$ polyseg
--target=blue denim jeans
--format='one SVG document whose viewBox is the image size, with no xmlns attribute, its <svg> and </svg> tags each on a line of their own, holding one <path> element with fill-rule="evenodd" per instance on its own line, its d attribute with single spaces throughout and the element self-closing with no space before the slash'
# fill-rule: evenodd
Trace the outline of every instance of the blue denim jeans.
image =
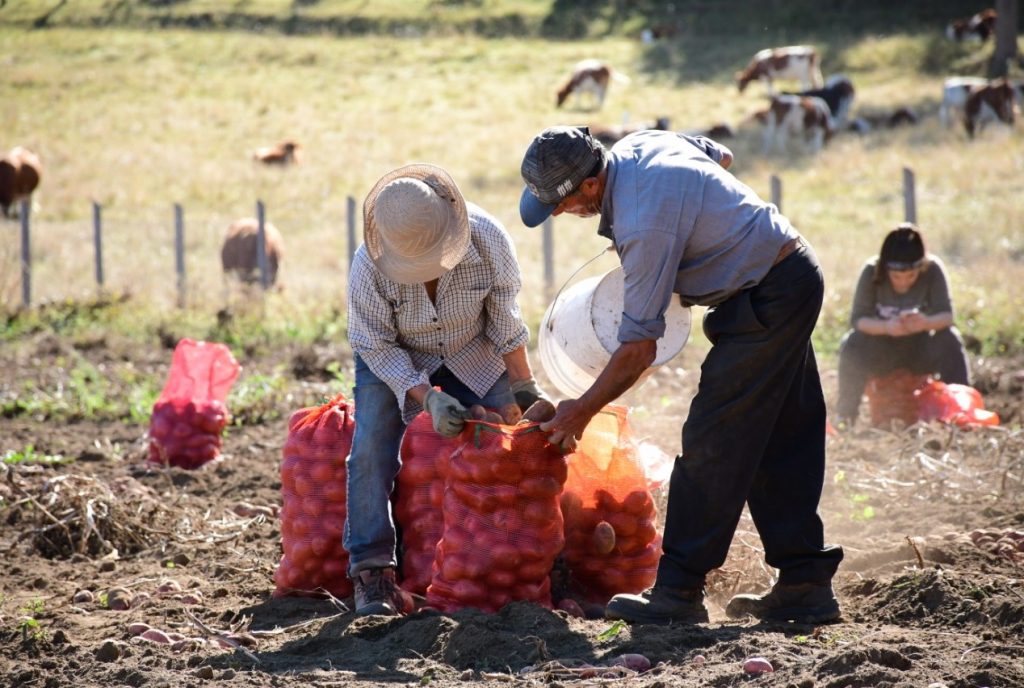
<svg viewBox="0 0 1024 688">
<path fill-rule="evenodd" d="M 395 480 L 401 465 L 399 451 L 406 428 L 394 392 L 374 374 L 360 357 L 355 356 L 355 431 L 351 452 L 347 459 L 347 516 L 342 543 L 349 554 L 349 575 L 354 577 L 361 570 L 397 565 L 396 548 L 396 531 L 391 510 L 391 496 Z M 455 398 L 466 407 L 477 403 L 492 409 L 515 403 L 506 372 L 482 398 L 477 395 L 453 375 L 445 366 L 430 377 L 430 383 Z"/>
</svg>

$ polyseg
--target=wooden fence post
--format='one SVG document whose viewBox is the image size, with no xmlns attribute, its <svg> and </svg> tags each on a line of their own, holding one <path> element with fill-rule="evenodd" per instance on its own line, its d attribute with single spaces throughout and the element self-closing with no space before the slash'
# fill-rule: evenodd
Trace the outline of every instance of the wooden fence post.
<svg viewBox="0 0 1024 688">
<path fill-rule="evenodd" d="M 351 272 L 351 267 L 356 247 L 356 201 L 354 197 L 348 195 L 347 200 L 347 240 L 348 238 L 347 252 L 349 272 Z"/>
<path fill-rule="evenodd" d="M 257 237 L 256 241 L 257 257 L 257 265 L 259 270 L 261 287 L 264 291 L 268 289 L 269 285 L 269 279 L 266 250 L 265 209 L 265 205 L 261 200 L 257 200 L 256 204 L 257 226 Z"/>
<path fill-rule="evenodd" d="M 553 254 L 554 250 L 553 239 L 553 218 L 549 216 L 543 221 L 542 229 L 544 280 L 545 293 L 548 300 L 552 298 L 554 287 L 555 278 L 554 271 L 554 259 Z"/>
<path fill-rule="evenodd" d="M 95 276 L 98 287 L 98 291 L 102 294 L 104 285 L 103 254 L 102 249 L 102 230 L 101 207 L 97 202 L 93 201 L 92 205 L 93 215 L 93 230 L 95 265 Z"/>
<path fill-rule="evenodd" d="M 30 238 L 30 202 L 27 200 L 22 200 L 20 204 L 21 248 L 22 301 L 25 307 L 31 306 L 31 261 Z"/>
<path fill-rule="evenodd" d="M 904 167 L 903 173 L 904 214 L 906 222 L 915 223 L 917 222 L 915 189 L 915 177 L 914 173 L 910 168 Z"/>
<path fill-rule="evenodd" d="M 183 209 L 180 204 L 174 203 L 175 254 L 175 262 L 177 281 L 177 304 L 179 308 L 184 308 L 186 304 L 186 274 L 184 250 L 184 228 Z"/>
<path fill-rule="evenodd" d="M 770 187 L 771 203 L 775 205 L 779 212 L 782 212 L 782 184 L 780 178 L 774 174 L 770 176 Z"/>
</svg>

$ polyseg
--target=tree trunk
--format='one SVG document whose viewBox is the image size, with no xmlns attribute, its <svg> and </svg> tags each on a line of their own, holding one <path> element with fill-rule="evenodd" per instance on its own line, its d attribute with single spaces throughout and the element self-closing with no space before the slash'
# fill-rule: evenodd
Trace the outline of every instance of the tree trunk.
<svg viewBox="0 0 1024 688">
<path fill-rule="evenodd" d="M 996 26 L 996 46 L 988 70 L 990 78 L 1004 77 L 1008 75 L 1008 69 L 1009 61 L 1019 57 L 1017 42 L 1017 33 L 1019 21 L 1019 0 L 996 0 L 995 8 L 997 13 Z"/>
</svg>

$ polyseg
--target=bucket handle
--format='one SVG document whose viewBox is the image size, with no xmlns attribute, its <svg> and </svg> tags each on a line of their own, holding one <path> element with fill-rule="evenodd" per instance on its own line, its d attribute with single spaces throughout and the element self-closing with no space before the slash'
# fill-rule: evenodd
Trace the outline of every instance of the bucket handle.
<svg viewBox="0 0 1024 688">
<path fill-rule="evenodd" d="M 561 294 L 568 285 L 581 271 L 606 253 L 615 250 L 614 244 L 611 244 L 603 249 L 597 254 L 583 264 L 570 275 L 561 286 L 556 293 L 552 303 L 556 303 Z M 548 322 L 548 327 L 549 331 L 553 331 L 554 317 L 554 310 Z"/>
</svg>

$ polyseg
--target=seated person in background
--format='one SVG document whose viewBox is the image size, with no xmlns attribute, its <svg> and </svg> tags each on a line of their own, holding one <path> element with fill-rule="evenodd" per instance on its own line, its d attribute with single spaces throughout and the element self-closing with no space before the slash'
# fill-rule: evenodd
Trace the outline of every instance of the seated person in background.
<svg viewBox="0 0 1024 688">
<path fill-rule="evenodd" d="M 851 329 L 842 339 L 839 350 L 839 396 L 837 406 L 837 424 L 850 426 L 855 422 L 862 396 L 869 378 L 903 369 L 912 373 L 937 375 L 946 383 L 969 384 L 968 361 L 961 336 L 953 324 L 953 310 L 945 269 L 940 259 L 926 251 L 922 235 L 912 223 L 903 223 L 885 237 L 878 257 L 867 261 L 858 280 L 852 308 Z"/>
</svg>

